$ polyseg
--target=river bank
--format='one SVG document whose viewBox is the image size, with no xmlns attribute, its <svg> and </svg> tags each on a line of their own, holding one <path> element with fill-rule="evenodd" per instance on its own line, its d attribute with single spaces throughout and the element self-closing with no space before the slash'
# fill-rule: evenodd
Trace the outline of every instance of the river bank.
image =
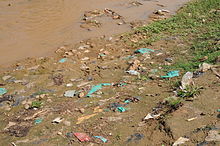
<svg viewBox="0 0 220 146">
<path fill-rule="evenodd" d="M 11 70 L 6 72 L 1 72 L 0 89 L 0 105 L 1 111 L 0 118 L 1 126 L 0 141 L 1 145 L 101 145 L 166 145 L 219 145 L 220 139 L 219 132 L 220 128 L 219 121 L 220 115 L 219 98 L 220 86 L 220 62 L 219 23 L 220 5 L 218 0 L 199 0 L 187 4 L 172 17 L 166 18 L 169 14 L 166 10 L 157 11 L 150 17 L 155 21 L 148 25 L 138 27 L 125 34 L 111 37 L 101 37 L 86 40 L 72 46 L 61 46 L 53 57 L 44 57 L 22 61 L 13 66 Z M 112 17 L 119 17 L 115 13 Z"/>
</svg>

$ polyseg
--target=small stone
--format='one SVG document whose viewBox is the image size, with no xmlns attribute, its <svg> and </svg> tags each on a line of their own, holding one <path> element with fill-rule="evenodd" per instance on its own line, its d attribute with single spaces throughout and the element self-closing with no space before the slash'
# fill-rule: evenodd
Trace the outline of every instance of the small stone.
<svg viewBox="0 0 220 146">
<path fill-rule="evenodd" d="M 84 108 L 80 108 L 79 111 L 79 112 L 83 114 L 85 111 L 85 109 Z"/>
<path fill-rule="evenodd" d="M 25 104 L 24 108 L 26 109 L 26 110 L 30 108 L 30 105 L 29 104 Z"/>
<path fill-rule="evenodd" d="M 52 101 L 52 99 L 47 99 L 47 102 L 51 103 Z"/>
<path fill-rule="evenodd" d="M 62 135 L 62 132 L 57 132 L 57 135 Z"/>
</svg>

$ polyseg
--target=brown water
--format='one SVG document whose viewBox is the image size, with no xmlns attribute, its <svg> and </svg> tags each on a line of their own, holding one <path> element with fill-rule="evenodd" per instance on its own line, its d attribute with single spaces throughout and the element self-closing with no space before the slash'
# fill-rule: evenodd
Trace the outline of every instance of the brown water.
<svg viewBox="0 0 220 146">
<path fill-rule="evenodd" d="M 122 25 L 118 25 L 115 21 L 110 18 L 106 18 L 100 21 L 103 23 L 102 27 L 92 29 L 92 31 L 88 31 L 80 27 L 80 22 L 85 11 L 97 9 L 103 10 L 105 8 L 109 8 L 123 16 L 125 21 L 128 22 L 135 20 L 146 20 L 153 11 L 157 9 L 165 9 L 170 10 L 173 14 L 181 5 L 190 0 L 139 0 L 143 5 L 138 7 L 129 5 L 132 0 L 0 0 L 0 65 L 8 64 L 27 57 L 32 57 L 47 56 L 53 54 L 57 47 L 62 45 L 75 43 L 81 40 L 104 35 L 110 35 L 124 32 L 130 29 L 129 24 Z M 163 8 L 156 4 L 164 4 Z"/>
</svg>

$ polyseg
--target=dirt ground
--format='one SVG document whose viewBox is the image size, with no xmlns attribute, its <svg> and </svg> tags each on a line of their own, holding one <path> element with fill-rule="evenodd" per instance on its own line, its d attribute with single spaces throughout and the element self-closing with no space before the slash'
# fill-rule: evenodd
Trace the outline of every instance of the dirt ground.
<svg viewBox="0 0 220 146">
<path fill-rule="evenodd" d="M 200 93 L 193 97 L 171 105 L 166 99 L 175 96 L 177 87 L 173 85 L 178 81 L 182 79 L 184 72 L 180 72 L 178 76 L 166 79 L 161 77 L 167 73 L 162 70 L 164 64 L 171 64 L 167 58 L 172 58 L 172 53 L 175 53 L 174 48 L 184 41 L 177 38 L 157 41 L 150 46 L 145 46 L 155 51 L 143 54 L 137 52 L 137 48 L 133 48 L 123 41 L 123 36 L 118 35 L 111 37 L 102 37 L 85 40 L 77 44 L 60 46 L 53 57 L 30 58 L 23 61 L 18 62 L 5 71 L 1 71 L 0 88 L 8 90 L 0 96 L 0 123 L 0 145 L 16 145 L 20 146 L 33 145 L 51 146 L 56 145 L 131 145 L 149 146 L 156 145 L 165 146 L 174 144 L 179 138 L 185 139 L 184 145 L 220 145 L 220 121 L 219 123 L 220 114 L 218 110 L 220 101 L 220 78 L 216 76 L 210 68 L 202 73 L 192 78 L 194 85 L 200 87 Z M 85 142 L 76 137 L 76 133 L 84 133 Z M 101 135 L 104 139 L 94 138 Z M 220 72 L 220 68 L 215 68 L 216 72 Z M 97 87 L 94 92 L 90 92 L 94 87 Z"/>
</svg>

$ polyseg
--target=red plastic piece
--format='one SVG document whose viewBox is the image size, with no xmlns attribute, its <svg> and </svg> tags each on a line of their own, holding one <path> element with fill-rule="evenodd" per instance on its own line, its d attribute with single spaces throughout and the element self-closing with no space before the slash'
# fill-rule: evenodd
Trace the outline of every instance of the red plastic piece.
<svg viewBox="0 0 220 146">
<path fill-rule="evenodd" d="M 76 138 L 82 142 L 87 142 L 91 140 L 91 138 L 85 133 L 74 133 L 74 136 L 76 136 Z"/>
</svg>

